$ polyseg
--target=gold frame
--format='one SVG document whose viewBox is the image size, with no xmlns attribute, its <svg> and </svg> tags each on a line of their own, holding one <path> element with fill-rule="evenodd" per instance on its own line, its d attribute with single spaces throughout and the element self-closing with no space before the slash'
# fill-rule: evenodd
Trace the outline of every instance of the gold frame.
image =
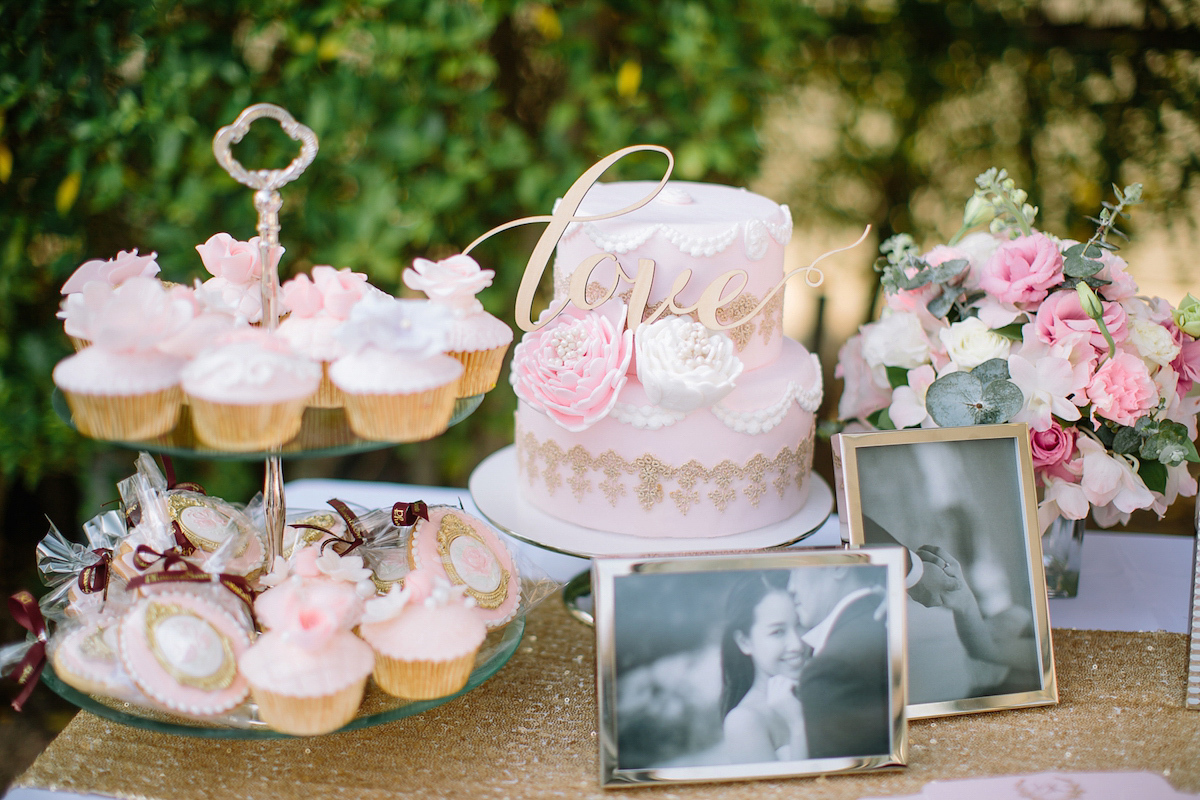
<svg viewBox="0 0 1200 800">
<path fill-rule="evenodd" d="M 767 552 L 648 558 L 594 559 L 591 573 L 595 611 L 600 784 L 605 788 L 626 787 L 637 784 L 702 782 L 809 776 L 900 767 L 906 764 L 908 747 L 906 710 L 904 557 L 902 548 L 880 548 L 849 551 L 838 549 L 782 550 Z M 663 579 L 682 574 L 809 569 L 833 566 L 886 567 L 885 601 L 887 610 L 888 694 L 890 707 L 889 752 L 865 756 L 805 759 L 793 761 L 637 768 L 619 767 L 615 583 L 627 575 L 655 575 Z M 687 596 L 675 596 L 675 601 L 687 607 Z"/>
<path fill-rule="evenodd" d="M 913 719 L 1057 704 L 1058 696 L 1039 526 L 1037 516 L 1037 498 L 1027 424 L 1022 423 L 949 428 L 915 429 L 839 435 L 834 445 L 835 464 L 838 468 L 838 508 L 844 534 L 852 548 L 867 545 L 862 504 L 859 459 L 864 450 L 881 447 L 915 445 L 934 442 L 961 443 L 989 440 L 1011 441 L 1018 497 L 1012 500 L 1022 505 L 1019 514 L 1030 592 L 1028 610 L 1032 614 L 1036 648 L 1036 663 L 1029 666 L 1040 676 L 1041 689 L 910 704 L 907 718 Z"/>
</svg>

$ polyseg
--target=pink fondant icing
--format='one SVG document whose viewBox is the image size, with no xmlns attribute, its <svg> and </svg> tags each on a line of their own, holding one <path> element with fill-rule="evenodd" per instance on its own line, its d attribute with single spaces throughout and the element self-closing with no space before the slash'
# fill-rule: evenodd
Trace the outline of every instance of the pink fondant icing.
<svg viewBox="0 0 1200 800">
<path fill-rule="evenodd" d="M 331 694 L 341 690 L 370 674 L 374 666 L 374 653 L 369 645 L 348 631 L 340 631 L 330 636 L 321 646 L 310 649 L 300 644 L 286 632 L 273 630 L 262 634 L 240 659 L 239 666 L 241 673 L 250 684 L 277 693 L 295 697 L 311 697 Z"/>
<path fill-rule="evenodd" d="M 403 660 L 446 661 L 459 658 L 477 649 L 486 637 L 486 626 L 475 610 L 456 602 L 445 605 L 427 604 L 411 604 L 397 617 L 378 623 L 362 623 L 359 635 L 381 655 Z"/>
<path fill-rule="evenodd" d="M 281 402 L 308 396 L 315 392 L 321 380 L 321 367 L 311 359 L 278 349 L 278 345 L 266 343 L 255 337 L 245 341 L 237 341 L 201 354 L 184 369 L 181 377 L 184 393 L 214 402 L 234 404 L 249 404 Z"/>
</svg>

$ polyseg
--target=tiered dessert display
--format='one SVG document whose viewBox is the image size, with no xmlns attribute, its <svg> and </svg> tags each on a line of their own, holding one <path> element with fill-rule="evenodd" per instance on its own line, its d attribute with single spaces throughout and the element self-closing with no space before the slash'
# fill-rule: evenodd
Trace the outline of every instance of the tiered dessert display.
<svg viewBox="0 0 1200 800">
<path fill-rule="evenodd" d="M 216 158 L 235 179 L 255 190 L 259 237 L 247 243 L 219 233 L 197 249 L 213 278 L 193 288 L 160 283 L 154 258 L 126 252 L 109 262 L 87 262 L 64 288 L 63 319 L 79 351 L 55 368 L 64 414 L 82 433 L 148 450 L 225 458 L 266 459 L 263 496 L 243 509 L 161 473 L 147 453 L 138 458 L 138 472 L 120 485 L 122 511 L 102 514 L 85 525 L 86 546 L 71 542 L 52 529 L 39 550 L 39 566 L 54 590 L 41 604 L 58 624 L 53 637 L 38 633 L 49 663 L 42 677 L 61 696 L 104 717 L 152 729 L 219 737 L 310 735 L 375 724 L 426 710 L 482 683 L 508 662 L 524 631 L 523 569 L 488 525 L 458 509 L 403 502 L 379 510 L 355 509 L 333 498 L 324 512 L 285 510 L 281 458 L 351 452 L 432 438 L 472 412 L 495 382 L 512 334 L 504 323 L 486 314 L 474 296 L 493 276 L 463 256 L 440 263 L 419 259 L 404 280 L 429 300 L 396 300 L 349 271 L 320 266 L 279 286 L 279 189 L 302 173 L 318 152 L 315 134 L 278 107 L 262 103 L 247 109 L 213 139 Z M 275 119 L 301 147 L 301 154 L 283 170 L 245 170 L 229 152 L 257 118 Z M 38 605 L 21 600 L 23 616 L 39 620 Z"/>
</svg>

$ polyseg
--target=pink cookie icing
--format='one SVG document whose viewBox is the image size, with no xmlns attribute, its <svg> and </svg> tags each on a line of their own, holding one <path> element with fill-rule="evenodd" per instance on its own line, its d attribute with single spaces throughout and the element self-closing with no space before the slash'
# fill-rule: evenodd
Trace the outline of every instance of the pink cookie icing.
<svg viewBox="0 0 1200 800">
<path fill-rule="evenodd" d="M 56 635 L 52 655 L 52 661 L 60 679 L 86 693 L 98 693 L 134 702 L 146 702 L 123 668 L 119 659 L 116 626 L 111 618 L 86 623 L 66 633 Z"/>
<path fill-rule="evenodd" d="M 148 697 L 174 711 L 195 716 L 209 716 L 225 712 L 242 702 L 248 692 L 247 682 L 237 671 L 237 661 L 251 643 L 247 629 L 222 608 L 198 595 L 181 592 L 163 591 L 145 598 L 132 607 L 120 623 L 118 640 L 122 663 L 134 682 Z"/>
<path fill-rule="evenodd" d="M 475 611 L 489 628 L 503 625 L 515 615 L 520 601 L 520 582 L 519 573 L 509 550 L 494 530 L 478 518 L 452 507 L 434 506 L 429 509 L 429 519 L 418 521 L 409 544 L 409 557 L 415 570 L 435 576 L 444 576 L 452 585 L 465 587 L 467 595 L 477 603 Z"/>
</svg>

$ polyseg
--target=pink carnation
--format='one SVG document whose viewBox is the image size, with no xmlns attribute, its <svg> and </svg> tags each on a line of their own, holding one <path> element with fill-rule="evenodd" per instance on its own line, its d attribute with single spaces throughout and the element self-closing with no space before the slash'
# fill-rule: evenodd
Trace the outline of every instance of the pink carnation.
<svg viewBox="0 0 1200 800">
<path fill-rule="evenodd" d="M 222 278 L 232 284 L 246 284 L 260 280 L 262 269 L 259 254 L 260 237 L 254 237 L 247 242 L 237 241 L 227 233 L 218 233 L 209 238 L 204 244 L 195 246 L 206 269 L 215 277 Z M 285 249 L 281 246 L 275 245 L 271 254 L 272 266 L 276 268 Z"/>
<path fill-rule="evenodd" d="M 491 284 L 494 276 L 494 270 L 483 270 L 473 258 L 459 254 L 436 262 L 419 258 L 414 260 L 412 268 L 404 270 L 403 277 L 404 284 L 411 289 L 424 292 L 430 300 L 464 311 L 480 310 L 481 306 L 475 298 L 477 293 Z"/>
<path fill-rule="evenodd" d="M 1083 309 L 1077 292 L 1073 290 L 1064 290 L 1053 293 L 1043 301 L 1035 316 L 1035 330 L 1039 339 L 1048 344 L 1053 344 L 1076 333 L 1087 333 L 1092 347 L 1099 353 L 1107 353 L 1109 348 L 1107 342 L 1095 320 L 1091 319 Z M 1103 318 L 1110 334 L 1118 344 L 1127 338 L 1127 323 L 1126 312 L 1119 303 L 1102 302 Z"/>
<path fill-rule="evenodd" d="M 1029 306 L 1039 303 L 1047 296 L 1048 290 L 1062 282 L 1063 259 L 1055 242 L 1040 232 L 1000 244 L 983 268 L 980 280 L 980 288 L 1002 302 Z"/>
<path fill-rule="evenodd" d="M 1120 351 L 1099 367 L 1086 391 L 1087 399 L 1093 404 L 1093 413 L 1122 425 L 1132 426 L 1145 412 L 1157 405 L 1159 397 L 1157 389 L 1143 361 L 1135 355 Z"/>
<path fill-rule="evenodd" d="M 595 312 L 578 318 L 566 310 L 540 329 L 527 333 L 515 349 L 510 379 L 519 398 L 549 416 L 565 429 L 574 432 L 582 431 L 606 416 L 610 412 L 627 380 L 627 373 L 633 352 L 633 331 L 619 328 L 625 314 L 624 303 L 607 303 Z"/>
<path fill-rule="evenodd" d="M 322 294 L 324 311 L 335 318 L 344 320 L 348 318 L 353 307 L 370 289 L 366 274 L 353 272 L 349 268 L 337 269 L 330 266 L 315 266 L 312 270 L 312 279 L 315 286 Z"/>
<path fill-rule="evenodd" d="M 80 292 L 87 283 L 98 282 L 111 286 L 118 286 L 134 276 L 154 277 L 159 273 L 160 269 L 156 262 L 156 252 L 145 256 L 138 256 L 138 249 L 130 251 L 120 251 L 114 259 L 106 260 L 95 259 L 84 262 L 68 279 L 61 289 L 63 295 Z"/>
<path fill-rule="evenodd" d="M 300 274 L 282 284 L 280 290 L 283 308 L 294 316 L 302 318 L 312 318 L 322 310 L 324 303 L 323 295 L 308 275 Z"/>
</svg>

